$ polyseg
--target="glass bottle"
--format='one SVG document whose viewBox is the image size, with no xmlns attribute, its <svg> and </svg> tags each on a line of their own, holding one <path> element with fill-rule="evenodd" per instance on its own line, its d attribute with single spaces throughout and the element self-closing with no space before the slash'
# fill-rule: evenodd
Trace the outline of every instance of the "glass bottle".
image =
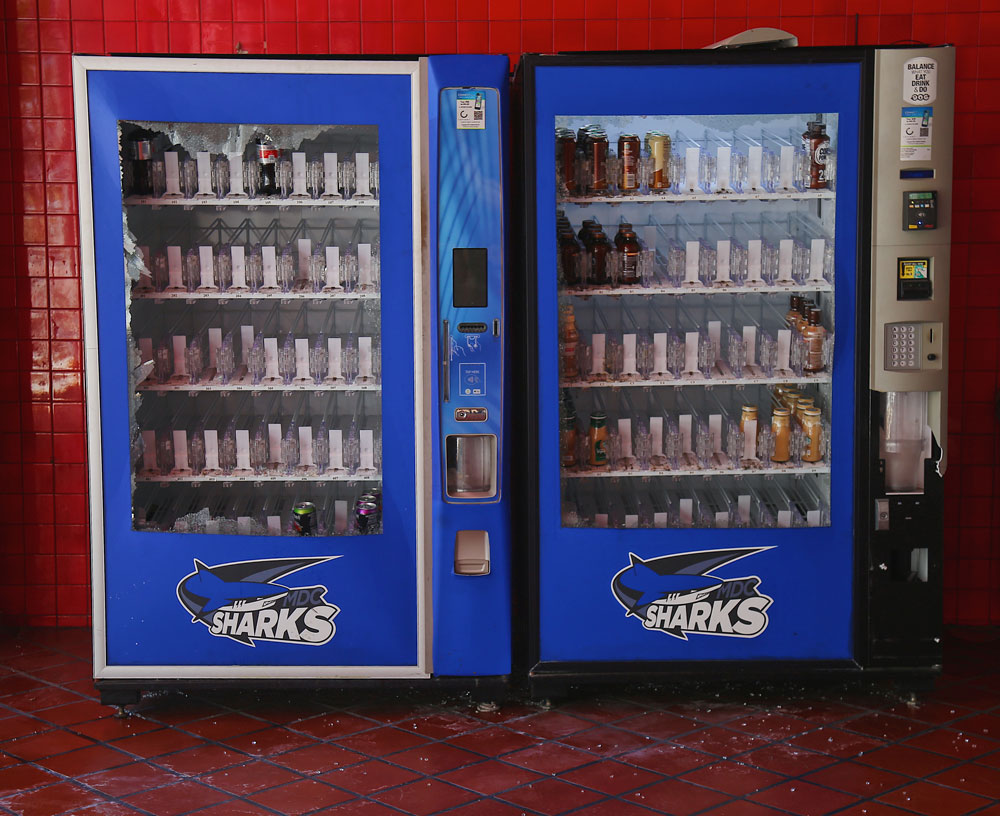
<svg viewBox="0 0 1000 816">
<path fill-rule="evenodd" d="M 781 463 L 789 461 L 790 455 L 791 426 L 789 409 L 775 407 L 772 411 L 772 433 L 774 441 L 774 449 L 770 460 Z"/>
<path fill-rule="evenodd" d="M 593 412 L 590 417 L 590 426 L 588 435 L 589 447 L 589 464 L 593 467 L 603 468 L 608 466 L 607 444 L 607 415 L 602 412 Z"/>
<path fill-rule="evenodd" d="M 621 266 L 621 285 L 637 285 L 641 283 L 641 278 L 639 266 L 639 260 L 641 249 L 636 233 L 630 228 L 626 233 L 620 250 Z"/>
<path fill-rule="evenodd" d="M 257 133 L 250 141 L 248 148 L 250 154 L 249 161 L 258 167 L 258 177 L 257 194 L 261 196 L 272 196 L 277 194 L 277 163 L 280 155 L 280 151 L 269 136 L 263 133 Z"/>
<path fill-rule="evenodd" d="M 560 311 L 560 363 L 562 379 L 571 382 L 578 380 L 580 376 L 578 361 L 578 353 L 579 333 L 575 324 L 575 316 L 572 304 L 565 304 Z"/>
<path fill-rule="evenodd" d="M 826 133 L 826 126 L 823 121 L 823 114 L 817 114 L 815 120 L 807 123 L 807 129 L 802 135 L 804 149 L 808 157 L 809 169 L 806 186 L 810 189 L 824 189 L 828 187 L 827 168 L 827 163 L 830 146 L 830 137 Z"/>
<path fill-rule="evenodd" d="M 814 463 L 822 460 L 823 442 L 823 429 L 820 408 L 808 408 L 803 411 L 803 433 L 805 437 L 804 449 L 801 457 L 804 462 Z"/>
<path fill-rule="evenodd" d="M 807 325 L 803 327 L 802 334 L 806 344 L 806 360 L 803 368 L 806 372 L 815 373 L 823 370 L 825 366 L 824 361 L 824 345 L 826 330 L 821 324 L 821 309 L 814 308 L 809 311 Z"/>
<path fill-rule="evenodd" d="M 743 405 L 741 411 L 741 416 L 739 424 L 739 429 L 741 433 L 744 433 L 745 422 L 750 421 L 756 422 L 758 419 L 758 408 L 754 405 Z"/>
</svg>

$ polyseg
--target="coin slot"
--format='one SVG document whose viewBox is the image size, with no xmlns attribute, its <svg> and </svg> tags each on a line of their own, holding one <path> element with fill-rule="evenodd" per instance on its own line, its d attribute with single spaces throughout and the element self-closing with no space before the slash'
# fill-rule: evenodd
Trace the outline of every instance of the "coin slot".
<svg viewBox="0 0 1000 816">
<path fill-rule="evenodd" d="M 485 323 L 479 322 L 463 322 L 458 324 L 457 328 L 460 333 L 473 334 L 485 333 L 488 327 Z"/>
</svg>

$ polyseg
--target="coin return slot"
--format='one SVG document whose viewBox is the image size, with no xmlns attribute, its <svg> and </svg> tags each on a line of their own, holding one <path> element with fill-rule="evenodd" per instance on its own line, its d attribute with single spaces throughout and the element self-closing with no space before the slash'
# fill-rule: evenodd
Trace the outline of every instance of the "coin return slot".
<svg viewBox="0 0 1000 816">
<path fill-rule="evenodd" d="M 490 549 L 488 532 L 484 530 L 461 530 L 456 533 L 454 561 L 454 571 L 456 575 L 483 576 L 490 574 Z"/>
<path fill-rule="evenodd" d="M 466 499 L 487 499 L 497 495 L 497 437 L 491 434 L 463 434 L 446 436 L 446 488 L 448 497 Z"/>
<path fill-rule="evenodd" d="M 476 334 L 485 333 L 488 329 L 487 324 L 480 322 L 462 322 L 464 323 L 459 323 L 457 328 L 460 333 L 471 334 Z"/>
</svg>

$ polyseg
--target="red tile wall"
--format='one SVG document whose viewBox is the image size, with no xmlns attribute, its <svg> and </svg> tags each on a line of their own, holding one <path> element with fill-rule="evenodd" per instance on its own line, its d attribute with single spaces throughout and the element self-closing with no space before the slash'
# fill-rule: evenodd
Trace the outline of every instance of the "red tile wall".
<svg viewBox="0 0 1000 816">
<path fill-rule="evenodd" d="M 958 46 L 951 363 L 950 466 L 947 474 L 945 592 L 947 621 L 972 624 L 1000 623 L 1000 480 L 996 477 L 1000 439 L 994 407 L 1000 359 L 1000 208 L 1000 7 L 995 0 L 942 0 L 918 7 L 910 0 L 387 0 L 7 0 L 1 25 L 6 54 L 0 68 L 0 277 L 4 280 L 0 302 L 0 623 L 77 625 L 89 622 L 89 586 L 86 467 L 71 53 L 418 53 L 480 52 L 507 53 L 514 62 L 521 52 L 597 49 L 697 48 L 750 27 L 775 26 L 794 32 L 803 46 L 948 41 Z"/>
</svg>

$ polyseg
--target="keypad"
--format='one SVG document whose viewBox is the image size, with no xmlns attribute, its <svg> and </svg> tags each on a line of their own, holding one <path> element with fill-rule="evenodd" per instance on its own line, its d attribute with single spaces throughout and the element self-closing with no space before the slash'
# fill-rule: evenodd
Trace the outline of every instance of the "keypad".
<svg viewBox="0 0 1000 816">
<path fill-rule="evenodd" d="M 916 371 L 921 368 L 921 337 L 920 324 L 904 323 L 895 323 L 885 325 L 885 370 Z"/>
</svg>

